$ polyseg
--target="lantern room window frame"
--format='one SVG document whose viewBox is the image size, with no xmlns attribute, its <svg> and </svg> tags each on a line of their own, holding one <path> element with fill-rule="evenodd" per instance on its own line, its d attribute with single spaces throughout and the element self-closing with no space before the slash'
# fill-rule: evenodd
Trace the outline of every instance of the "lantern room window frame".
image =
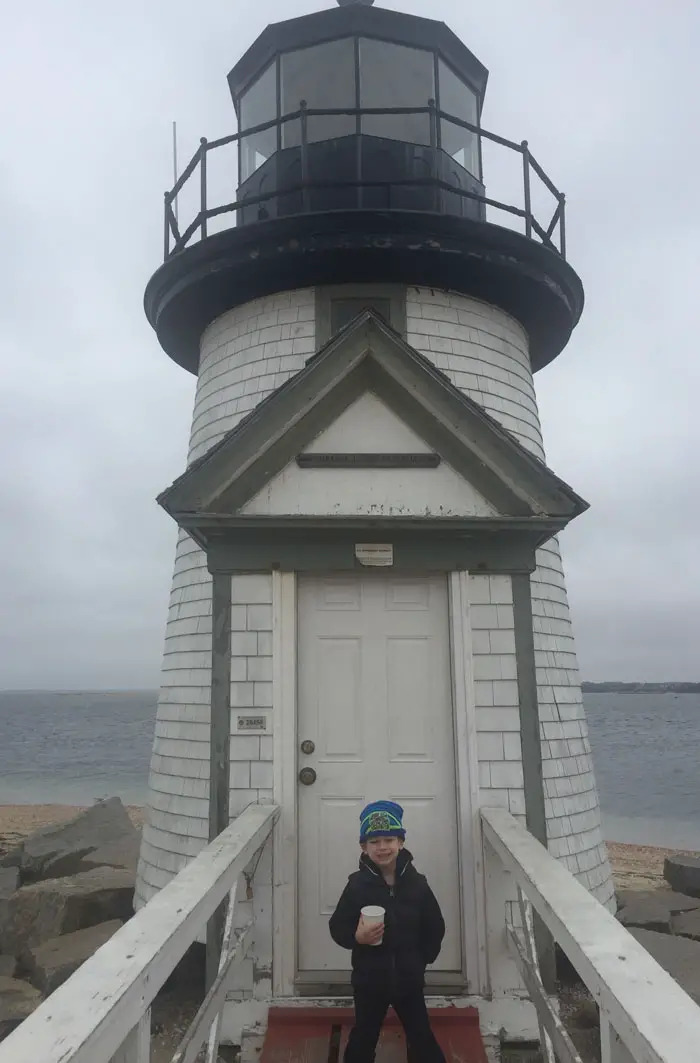
<svg viewBox="0 0 700 1063">
<path fill-rule="evenodd" d="M 318 141 L 357 134 L 378 135 L 374 130 L 363 128 L 363 119 L 375 118 L 389 122 L 396 112 L 391 106 L 381 107 L 382 115 L 363 115 L 363 104 L 362 96 L 363 80 L 362 40 L 371 41 L 392 48 L 410 49 L 431 56 L 434 97 L 423 101 L 410 96 L 399 106 L 418 109 L 433 104 L 438 117 L 436 135 L 438 149 L 443 151 L 443 133 L 450 124 L 448 115 L 471 122 L 480 130 L 481 124 L 482 96 L 466 77 L 455 68 L 438 49 L 377 37 L 366 33 L 347 33 L 318 42 L 282 49 L 251 79 L 235 98 L 240 134 L 238 155 L 239 181 L 244 183 L 272 154 L 258 153 L 263 161 L 251 166 L 251 157 L 256 149 L 252 148 L 245 135 L 247 129 L 266 122 L 276 122 L 276 127 L 256 136 L 267 138 L 268 149 L 274 139 L 276 152 L 295 143 L 294 137 L 284 138 L 284 131 L 290 123 L 285 118 L 298 112 L 300 101 L 283 110 L 284 57 L 334 47 L 345 41 L 351 41 L 353 53 L 354 103 L 347 106 L 348 118 L 356 111 L 354 128 L 325 137 L 311 137 Z M 275 79 L 274 94 L 275 111 L 263 117 L 259 114 L 250 122 L 245 118 L 251 94 L 273 70 Z M 463 89 L 465 101 L 473 115 L 451 113 L 443 108 L 441 66 L 450 73 Z M 470 145 L 465 141 L 465 161 L 461 162 L 456 155 L 450 156 L 478 181 L 483 182 L 482 141 L 480 132 L 472 135 L 471 158 L 466 158 Z M 306 102 L 312 109 L 319 106 L 316 101 Z M 343 108 L 339 108 L 338 119 L 342 119 Z M 462 130 L 463 137 L 468 140 L 467 130 Z M 421 140 L 408 140 L 407 143 L 421 143 Z M 429 124 L 429 116 L 425 115 L 426 129 Z M 324 101 L 323 108 L 330 106 Z M 404 140 L 395 136 L 390 139 Z M 429 143 L 427 136 L 423 143 Z"/>
</svg>

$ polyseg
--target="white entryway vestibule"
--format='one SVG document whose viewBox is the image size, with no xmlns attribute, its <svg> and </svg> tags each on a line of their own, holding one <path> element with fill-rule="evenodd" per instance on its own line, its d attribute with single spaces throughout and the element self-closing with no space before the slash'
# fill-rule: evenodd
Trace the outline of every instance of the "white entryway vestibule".
<svg viewBox="0 0 700 1063">
<path fill-rule="evenodd" d="M 312 985 L 340 991 L 349 983 L 349 954 L 331 941 L 327 922 L 350 873 L 357 868 L 359 813 L 367 801 L 386 796 L 404 806 L 407 842 L 419 871 L 424 870 L 443 910 L 447 931 L 440 957 L 428 973 L 429 985 L 476 991 L 483 980 L 483 877 L 473 815 L 478 808 L 476 734 L 471 676 L 466 572 L 411 574 L 381 570 L 335 574 L 274 574 L 275 704 L 280 707 L 275 740 L 275 799 L 283 809 L 275 847 L 275 899 L 273 976 L 277 995 L 290 995 Z"/>
</svg>

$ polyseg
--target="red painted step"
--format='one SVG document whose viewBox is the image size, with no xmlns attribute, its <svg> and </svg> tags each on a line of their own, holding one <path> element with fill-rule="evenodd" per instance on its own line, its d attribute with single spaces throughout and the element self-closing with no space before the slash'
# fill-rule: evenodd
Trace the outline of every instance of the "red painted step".
<svg viewBox="0 0 700 1063">
<path fill-rule="evenodd" d="M 353 1010 L 344 1008 L 301 1007 L 271 1007 L 269 1011 L 268 1028 L 260 1063 L 342 1063 L 344 1050 L 353 1021 Z M 433 1029 L 449 1063 L 488 1063 L 480 1031 L 477 1009 L 450 1007 L 429 1009 Z M 406 1063 L 406 1046 L 402 1028 L 392 1009 L 385 1022 L 376 1055 L 376 1063 Z"/>
</svg>

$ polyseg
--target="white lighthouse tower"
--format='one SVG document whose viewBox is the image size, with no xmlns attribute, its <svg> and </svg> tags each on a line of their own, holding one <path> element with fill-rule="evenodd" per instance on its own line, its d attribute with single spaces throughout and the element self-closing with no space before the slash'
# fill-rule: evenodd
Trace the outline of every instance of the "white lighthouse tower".
<svg viewBox="0 0 700 1063">
<path fill-rule="evenodd" d="M 444 24 L 347 0 L 335 7 L 268 27 L 228 74 L 239 132 L 202 145 L 166 203 L 166 259 L 147 285 L 145 310 L 166 353 L 198 378 L 187 470 L 159 500 L 180 526 L 137 888 L 138 904 L 145 902 L 221 829 L 221 799 L 209 785 L 214 711 L 230 722 L 224 754 L 229 763 L 228 812 L 232 818 L 253 802 L 279 804 L 274 876 L 267 869 L 256 897 L 256 919 L 271 932 L 239 976 L 242 1001 L 338 992 L 347 984 L 348 957 L 329 940 L 326 918 L 355 859 L 358 813 L 366 801 L 386 796 L 402 803 L 416 861 L 427 863 L 449 928 L 432 980 L 465 994 L 477 985 L 480 875 L 478 808 L 508 808 L 605 905 L 613 900 L 557 535 L 587 504 L 546 466 L 533 377 L 563 350 L 583 308 L 582 284 L 566 258 L 564 199 L 522 142 L 515 144 L 480 127 L 488 70 Z M 480 162 L 484 138 L 523 158 L 523 189 L 518 203 L 494 203 Z M 207 160 L 230 144 L 238 144 L 238 186 L 228 204 L 207 197 Z M 190 226 L 178 230 L 170 203 L 184 180 L 199 182 L 202 207 Z M 530 193 L 537 181 L 552 195 L 551 215 L 534 217 Z"/>
</svg>

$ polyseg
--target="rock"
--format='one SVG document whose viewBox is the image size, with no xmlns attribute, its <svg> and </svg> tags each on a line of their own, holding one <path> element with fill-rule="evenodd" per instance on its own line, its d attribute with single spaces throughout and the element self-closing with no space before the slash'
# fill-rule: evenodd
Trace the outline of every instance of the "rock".
<svg viewBox="0 0 700 1063">
<path fill-rule="evenodd" d="M 6 977 L 13 978 L 16 973 L 18 964 L 16 959 L 14 956 L 4 955 L 0 955 L 0 977 Z"/>
<path fill-rule="evenodd" d="M 678 937 L 637 928 L 629 930 L 632 935 L 681 986 L 693 999 L 696 1003 L 700 1003 L 700 943 L 684 937 Z"/>
<path fill-rule="evenodd" d="M 25 982 L 9 977 L 0 977 L 0 1039 L 5 1037 L 37 1008 L 42 1000 L 42 995 L 37 989 Z"/>
<path fill-rule="evenodd" d="M 666 906 L 652 899 L 647 899 L 630 903 L 618 911 L 617 918 L 622 925 L 629 928 L 634 927 L 642 928 L 667 934 L 671 932 L 671 913 Z"/>
<path fill-rule="evenodd" d="M 691 898 L 670 890 L 661 889 L 649 891 L 622 891 L 618 899 L 622 904 L 617 913 L 618 920 L 626 927 L 637 927 L 664 933 L 672 933 L 672 920 L 677 913 L 700 908 L 700 899 Z"/>
<path fill-rule="evenodd" d="M 696 910 L 680 913 L 672 917 L 671 930 L 673 934 L 689 938 L 700 941 L 700 910 Z"/>
<path fill-rule="evenodd" d="M 700 898 L 700 857 L 677 855 L 665 858 L 663 876 L 674 890 L 692 897 Z"/>
<path fill-rule="evenodd" d="M 0 906 L 0 949 L 5 953 L 20 955 L 29 947 L 58 936 L 115 919 L 126 920 L 133 914 L 134 875 L 124 869 L 98 868 L 72 876 L 38 882 L 21 888 Z"/>
<path fill-rule="evenodd" d="M 19 863 L 22 882 L 33 882 L 75 874 L 82 870 L 81 860 L 96 850 L 137 833 L 120 799 L 115 797 L 97 803 L 67 822 L 40 829 L 25 839 L 19 849 L 20 853 Z M 17 850 L 6 856 L 2 862 L 6 866 L 16 860 Z"/>
<path fill-rule="evenodd" d="M 675 913 L 700 908 L 700 898 L 694 898 L 669 889 L 662 888 L 653 890 L 618 890 L 618 911 L 633 904 L 651 902 L 658 904 L 662 904 L 667 907 L 670 913 Z"/>
<path fill-rule="evenodd" d="M 20 878 L 18 866 L 8 867 L 0 868 L 0 898 L 5 898 L 10 896 L 19 886 Z"/>
<path fill-rule="evenodd" d="M 29 973 L 29 981 L 46 995 L 51 993 L 77 970 L 83 962 L 95 953 L 124 924 L 119 920 L 114 920 L 51 939 L 37 946 L 28 948 L 22 955 L 22 961 Z"/>
<path fill-rule="evenodd" d="M 103 866 L 126 869 L 132 872 L 135 877 L 139 855 L 141 839 L 141 832 L 134 829 L 131 834 L 125 835 L 118 839 L 96 849 L 81 859 L 80 866 L 81 871 Z"/>
</svg>

